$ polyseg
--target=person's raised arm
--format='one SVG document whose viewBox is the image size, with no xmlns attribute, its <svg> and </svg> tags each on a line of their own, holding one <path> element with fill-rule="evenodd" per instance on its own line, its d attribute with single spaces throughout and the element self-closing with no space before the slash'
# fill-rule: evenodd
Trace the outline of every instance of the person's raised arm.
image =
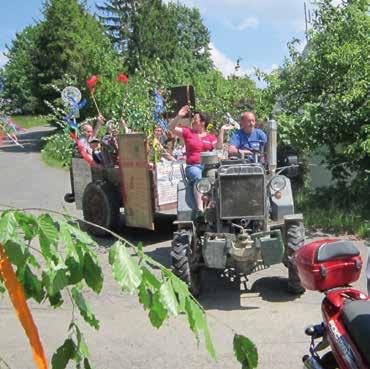
<svg viewBox="0 0 370 369">
<path fill-rule="evenodd" d="M 93 134 L 92 135 L 93 137 L 97 137 L 97 134 L 101 126 L 101 125 L 105 123 L 105 119 L 103 115 L 101 114 L 100 113 L 97 117 L 97 122 L 93 130 Z"/>
<path fill-rule="evenodd" d="M 180 109 L 177 115 L 174 119 L 170 121 L 169 126 L 170 131 L 175 135 L 179 137 L 183 137 L 183 130 L 181 127 L 177 127 L 177 125 L 179 122 L 179 120 L 185 117 L 186 117 L 190 110 L 189 106 L 186 105 Z"/>
<path fill-rule="evenodd" d="M 224 139 L 224 135 L 225 131 L 228 131 L 234 128 L 234 126 L 230 124 L 226 124 L 222 126 L 219 133 L 216 145 L 216 149 L 220 150 L 221 149 L 223 148 Z"/>
</svg>

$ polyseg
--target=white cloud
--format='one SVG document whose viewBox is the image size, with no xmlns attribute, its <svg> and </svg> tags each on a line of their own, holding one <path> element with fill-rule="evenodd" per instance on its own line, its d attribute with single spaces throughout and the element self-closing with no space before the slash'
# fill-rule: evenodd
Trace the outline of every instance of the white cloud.
<svg viewBox="0 0 370 369">
<path fill-rule="evenodd" d="M 304 23 L 304 0 L 233 0 L 179 0 L 186 5 L 198 7 L 203 15 L 206 15 L 210 17 L 216 17 L 228 21 L 232 18 L 235 25 L 235 19 L 248 19 L 251 15 L 263 23 L 291 25 L 300 21 Z"/>
<path fill-rule="evenodd" d="M 273 64 L 269 67 L 265 68 L 261 68 L 263 72 L 267 73 L 268 74 L 269 74 L 279 68 L 280 67 L 276 64 Z"/>
<path fill-rule="evenodd" d="M 240 31 L 244 30 L 248 28 L 257 28 L 259 24 L 259 21 L 257 17 L 255 17 L 251 16 L 244 19 L 236 28 Z"/>
<path fill-rule="evenodd" d="M 236 62 L 229 58 L 219 50 L 211 43 L 210 44 L 210 54 L 216 68 L 221 71 L 224 76 L 226 77 L 232 75 L 230 74 L 235 74 L 239 76 L 247 75 L 251 75 L 253 72 L 253 70 L 240 67 L 238 71 L 236 73 L 235 70 Z"/>
<path fill-rule="evenodd" d="M 8 60 L 9 59 L 5 56 L 4 51 L 0 51 L 0 68 L 4 66 L 7 62 Z"/>
</svg>

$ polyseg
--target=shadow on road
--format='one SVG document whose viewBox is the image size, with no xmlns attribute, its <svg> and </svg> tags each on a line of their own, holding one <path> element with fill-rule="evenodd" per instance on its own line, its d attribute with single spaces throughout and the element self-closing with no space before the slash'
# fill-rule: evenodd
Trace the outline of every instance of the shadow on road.
<svg viewBox="0 0 370 369">
<path fill-rule="evenodd" d="M 281 277 L 274 276 L 272 277 L 263 277 L 256 280 L 252 285 L 250 289 L 250 292 L 258 293 L 261 298 L 266 301 L 273 302 L 283 302 L 292 301 L 300 297 L 296 295 L 291 294 L 287 291 L 287 287 L 288 279 Z"/>
<path fill-rule="evenodd" d="M 202 276 L 202 290 L 198 300 L 205 310 L 220 310 L 224 311 L 241 310 L 249 310 L 260 309 L 256 306 L 241 306 L 241 296 L 243 292 L 240 287 L 240 282 L 238 279 L 232 280 L 222 274 L 224 273 L 214 270 L 204 270 Z"/>
<path fill-rule="evenodd" d="M 129 227 L 125 226 L 124 214 L 121 217 L 121 225 L 119 235 L 125 239 L 132 244 L 136 245 L 140 242 L 145 246 L 150 246 L 159 243 L 171 240 L 176 227 L 173 223 L 176 217 L 172 215 L 162 214 L 156 214 L 154 221 L 155 225 L 155 231 L 151 231 L 146 229 Z M 114 244 L 116 240 L 114 237 L 103 238 L 97 237 L 93 237 L 99 245 L 108 248 Z M 81 222 L 80 226 L 83 228 L 83 223 Z M 161 253 L 160 249 L 157 250 Z"/>
<path fill-rule="evenodd" d="M 42 146 L 42 142 L 41 138 L 49 136 L 54 133 L 55 129 L 54 127 L 44 126 L 46 127 L 41 127 L 34 131 L 27 132 L 27 131 L 18 135 L 19 143 L 23 145 L 24 147 L 19 146 L 14 144 L 8 139 L 4 138 L 3 146 L 0 147 L 0 151 L 4 152 L 15 153 L 21 153 L 40 152 Z"/>
</svg>

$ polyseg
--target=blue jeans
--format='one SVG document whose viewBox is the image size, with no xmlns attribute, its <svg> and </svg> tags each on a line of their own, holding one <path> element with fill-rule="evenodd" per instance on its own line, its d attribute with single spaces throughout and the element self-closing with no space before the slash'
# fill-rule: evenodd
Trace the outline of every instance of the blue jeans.
<svg viewBox="0 0 370 369">
<path fill-rule="evenodd" d="M 190 184 L 191 182 L 192 186 L 196 181 L 202 178 L 202 176 L 203 166 L 200 164 L 195 164 L 191 165 L 187 165 L 185 169 L 186 176 Z"/>
<path fill-rule="evenodd" d="M 188 205 L 191 209 L 196 210 L 197 208 L 194 196 L 194 191 L 193 189 L 196 181 L 202 178 L 203 165 L 199 164 L 194 164 L 192 165 L 187 165 L 185 169 L 185 172 L 189 185 L 186 192 L 186 201 Z"/>
</svg>

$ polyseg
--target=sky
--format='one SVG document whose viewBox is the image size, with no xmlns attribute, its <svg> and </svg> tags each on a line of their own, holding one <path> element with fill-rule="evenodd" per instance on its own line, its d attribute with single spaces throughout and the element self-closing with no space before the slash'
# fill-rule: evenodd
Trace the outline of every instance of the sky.
<svg viewBox="0 0 370 369">
<path fill-rule="evenodd" d="M 295 37 L 303 41 L 299 46 L 302 50 L 305 44 L 304 0 L 181 0 L 184 5 L 199 8 L 203 21 L 210 31 L 211 37 L 211 55 L 215 65 L 226 76 L 233 73 L 237 58 L 241 60 L 239 74 L 252 74 L 254 66 L 268 72 L 272 70 L 283 63 L 284 57 L 288 57 L 287 43 Z M 16 32 L 20 32 L 28 25 L 32 24 L 38 20 L 42 19 L 42 0 L 0 0 L 0 67 L 6 63 L 5 45 L 10 43 Z M 91 13 L 95 13 L 95 2 L 102 4 L 105 0 L 87 0 Z"/>
</svg>

